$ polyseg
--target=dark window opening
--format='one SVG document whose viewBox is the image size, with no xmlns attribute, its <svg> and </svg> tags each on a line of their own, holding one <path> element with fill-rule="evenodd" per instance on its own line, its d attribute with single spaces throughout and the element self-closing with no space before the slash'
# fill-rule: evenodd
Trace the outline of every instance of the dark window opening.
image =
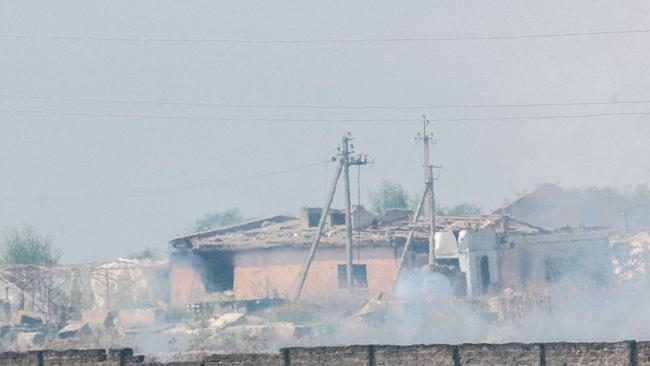
<svg viewBox="0 0 650 366">
<path fill-rule="evenodd" d="M 234 267 L 231 254 L 227 253 L 218 252 L 202 255 L 204 266 L 204 283 L 206 292 L 211 293 L 233 290 L 234 286 Z"/>
<path fill-rule="evenodd" d="M 331 212 L 330 215 L 330 223 L 332 226 L 339 225 L 345 225 L 345 220 L 346 216 L 345 213 L 341 212 Z"/>
<path fill-rule="evenodd" d="M 321 216 L 321 212 L 319 211 L 315 212 L 310 212 L 307 214 L 308 218 L 308 226 L 311 227 L 317 227 L 319 224 Z"/>
<path fill-rule="evenodd" d="M 490 284 L 490 280 L 489 261 L 488 256 L 484 256 L 486 255 L 480 257 L 480 282 L 482 293 L 487 293 Z"/>
<path fill-rule="evenodd" d="M 436 263 L 440 265 L 444 265 L 448 266 L 459 267 L 459 259 L 457 258 L 436 258 Z"/>
<path fill-rule="evenodd" d="M 365 264 L 352 264 L 352 286 L 358 288 L 367 288 L 367 270 Z M 346 272 L 347 264 L 340 264 L 337 266 L 338 274 L 338 288 L 347 288 L 347 276 Z"/>
<path fill-rule="evenodd" d="M 411 246 L 411 250 L 416 253 L 426 253 L 428 257 L 429 249 L 429 245 L 428 240 L 424 241 L 421 241 L 414 239 L 412 244 Z"/>
<path fill-rule="evenodd" d="M 565 279 L 576 272 L 577 265 L 577 261 L 573 258 L 550 258 L 545 261 L 545 278 L 546 282 L 551 283 L 556 283 L 561 281 Z"/>
<path fill-rule="evenodd" d="M 452 232 L 457 241 L 459 240 L 459 238 L 460 230 L 452 230 Z"/>
</svg>

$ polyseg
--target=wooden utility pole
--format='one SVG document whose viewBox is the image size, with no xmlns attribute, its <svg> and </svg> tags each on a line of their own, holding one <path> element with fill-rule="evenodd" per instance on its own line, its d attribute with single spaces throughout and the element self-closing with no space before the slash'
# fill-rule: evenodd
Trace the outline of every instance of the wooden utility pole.
<svg viewBox="0 0 650 366">
<path fill-rule="evenodd" d="M 339 160 L 335 174 L 328 193 L 325 206 L 321 212 L 321 215 L 317 232 L 301 272 L 297 292 L 295 297 L 296 301 L 300 296 L 305 282 L 318 245 L 322 236 L 326 220 L 329 213 L 336 189 L 338 180 L 341 174 L 343 168 L 343 164 L 341 160 Z"/>
<path fill-rule="evenodd" d="M 429 122 L 426 118 L 426 116 L 423 116 L 423 130 L 422 135 L 418 134 L 417 141 L 422 141 L 424 148 L 424 162 L 423 166 L 424 170 L 424 176 L 426 191 L 428 194 L 430 229 L 429 246 L 428 261 L 429 265 L 435 265 L 435 227 L 436 223 L 435 210 L 435 202 L 434 181 L 433 168 L 439 168 L 439 166 L 432 165 L 430 159 L 430 146 L 433 140 L 433 134 L 428 132 L 427 129 Z"/>
<path fill-rule="evenodd" d="M 346 285 L 349 290 L 352 286 L 353 266 L 353 258 L 352 249 L 353 241 L 352 237 L 351 200 L 349 170 L 350 164 L 350 142 L 351 138 L 348 136 L 344 136 L 342 144 L 341 160 L 343 163 L 343 170 L 345 189 L 345 199 L 346 213 L 345 217 L 346 231 Z"/>
<path fill-rule="evenodd" d="M 407 237 L 398 266 L 396 274 L 396 278 L 395 282 L 396 284 L 403 267 L 407 255 L 410 250 L 411 245 L 414 234 L 415 227 L 421 214 L 424 204 L 428 195 L 428 187 L 426 187 L 420 199 L 416 210 L 412 219 L 411 228 Z"/>
<path fill-rule="evenodd" d="M 346 245 L 346 285 L 348 289 L 352 288 L 353 283 L 353 255 L 352 251 L 353 241 L 352 220 L 351 195 L 349 171 L 349 167 L 354 165 L 359 166 L 368 164 L 368 158 L 364 155 L 354 156 L 353 147 L 349 142 L 353 140 L 349 134 L 343 137 L 340 159 L 343 163 L 343 171 L 345 187 L 345 197 L 346 213 L 345 217 L 346 221 L 346 236 L 347 240 Z"/>
<path fill-rule="evenodd" d="M 326 221 L 329 214 L 335 193 L 338 181 L 342 172 L 344 176 L 346 212 L 345 218 L 346 230 L 346 284 L 348 288 L 352 287 L 353 268 L 352 241 L 351 195 L 350 190 L 349 167 L 355 165 L 364 165 L 368 163 L 367 155 L 354 155 L 353 146 L 349 143 L 352 139 L 349 133 L 342 139 L 342 146 L 338 148 L 339 152 L 338 157 L 332 159 L 338 160 L 336 172 L 326 199 L 326 203 L 324 208 L 321 212 L 318 229 L 307 258 L 303 266 L 299 279 L 297 292 L 295 297 L 296 301 L 300 296 L 316 251 L 321 239 Z"/>
<path fill-rule="evenodd" d="M 104 307 L 107 313 L 110 312 L 110 300 L 109 295 L 110 297 L 109 282 L 109 275 L 108 268 L 105 268 L 104 272 L 105 288 L 105 292 Z"/>
<path fill-rule="evenodd" d="M 441 166 L 435 166 L 430 163 L 430 145 L 433 140 L 433 135 L 426 130 L 430 122 L 423 115 L 423 131 L 416 136 L 416 141 L 422 141 L 424 145 L 423 163 L 425 188 L 412 219 L 411 228 L 408 235 L 399 261 L 393 288 L 394 289 L 398 281 L 412 243 L 415 227 L 422 212 L 427 199 L 429 204 L 428 208 L 430 213 L 430 220 L 429 224 L 430 228 L 428 262 L 429 265 L 435 265 L 435 206 L 434 183 L 435 178 L 433 174 L 433 168 L 441 168 Z"/>
</svg>

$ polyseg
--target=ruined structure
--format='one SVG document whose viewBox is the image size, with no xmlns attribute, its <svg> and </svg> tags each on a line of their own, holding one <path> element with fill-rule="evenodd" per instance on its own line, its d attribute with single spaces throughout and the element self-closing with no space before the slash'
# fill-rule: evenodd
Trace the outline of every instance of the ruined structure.
<svg viewBox="0 0 650 366">
<path fill-rule="evenodd" d="M 607 195 L 594 195 L 584 191 L 566 189 L 556 184 L 546 183 L 537 186 L 523 193 L 516 198 L 499 209 L 494 213 L 501 214 L 506 214 L 523 221 L 547 228 L 555 229 L 565 226 L 598 226 L 609 227 L 622 233 L 635 232 L 641 232 L 650 230 L 650 217 L 645 210 L 634 210 L 630 211 L 617 202 L 615 197 L 611 197 Z"/>
<path fill-rule="evenodd" d="M 586 273 L 596 281 L 606 281 L 611 271 L 607 253 L 609 232 L 601 229 L 573 228 L 550 230 L 528 224 L 501 214 L 457 217 L 441 217 L 437 220 L 436 241 L 436 266 L 430 269 L 449 277 L 463 278 L 461 294 L 477 296 L 498 292 L 505 289 L 522 290 L 528 288 L 542 288 L 547 284 L 567 279 L 573 273 Z M 299 219 L 283 216 L 275 216 L 220 229 L 171 239 L 170 276 L 172 304 L 180 308 L 190 304 L 234 300 L 289 299 L 295 290 L 296 282 L 322 212 L 317 208 L 303 208 Z M 356 207 L 353 272 L 355 288 L 370 298 L 381 293 L 390 294 L 396 279 L 399 258 L 411 226 L 408 211 L 394 209 L 379 215 Z M 323 237 L 305 284 L 304 294 L 310 298 L 333 297 L 345 284 L 345 221 L 341 211 L 332 210 L 328 219 L 329 224 Z M 412 249 L 406 259 L 411 268 L 427 267 L 429 229 L 426 223 L 418 223 L 416 227 Z"/>
<path fill-rule="evenodd" d="M 609 231 L 598 228 L 565 228 L 552 231 L 530 225 L 506 216 L 501 216 L 492 219 L 489 223 L 475 230 L 463 230 L 457 234 L 458 255 L 460 268 L 467 276 L 468 295 L 490 294 L 508 288 L 517 291 L 531 289 L 543 289 L 546 285 L 579 276 L 590 283 L 604 284 L 612 274 L 609 252 Z M 441 247 L 449 248 L 454 246 L 453 236 L 443 233 L 438 233 Z"/>
<path fill-rule="evenodd" d="M 0 268 L 0 285 L 4 290 L 0 298 L 0 336 L 2 340 L 1 349 L 24 350 L 45 346 L 58 349 L 74 346 L 91 346 L 97 344 L 97 332 L 105 333 L 119 327 L 120 332 L 135 326 L 143 328 L 154 324 L 159 319 L 151 319 L 169 304 L 168 289 L 168 264 L 166 260 L 136 259 L 120 259 L 112 262 L 45 267 L 30 265 L 5 265 Z"/>
<path fill-rule="evenodd" d="M 249 222 L 236 226 L 178 238 L 171 241 L 172 248 L 170 277 L 172 303 L 178 306 L 217 299 L 222 295 L 229 295 L 236 300 L 246 300 L 268 298 L 290 298 L 295 288 L 297 277 L 310 245 L 320 216 L 319 209 L 304 209 L 300 219 L 278 216 Z M 354 254 L 356 262 L 353 273 L 355 285 L 372 296 L 388 289 L 395 276 L 395 260 L 401 237 L 408 228 L 397 222 L 390 229 L 384 225 L 364 228 L 361 232 L 361 237 L 355 238 Z M 340 211 L 330 211 L 329 226 L 323 238 L 305 285 L 305 295 L 315 297 L 330 296 L 336 293 L 345 277 L 345 254 L 343 249 L 345 245 L 345 221 Z"/>
</svg>

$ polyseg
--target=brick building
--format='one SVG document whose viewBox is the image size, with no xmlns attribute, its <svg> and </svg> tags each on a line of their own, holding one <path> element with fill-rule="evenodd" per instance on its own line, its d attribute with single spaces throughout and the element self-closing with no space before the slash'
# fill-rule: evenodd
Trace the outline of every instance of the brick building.
<svg viewBox="0 0 650 366">
<path fill-rule="evenodd" d="M 608 232 L 600 229 L 568 228 L 549 230 L 524 223 L 505 215 L 491 214 L 459 217 L 442 216 L 437 219 L 436 250 L 437 264 L 456 279 L 462 278 L 462 293 L 473 296 L 495 293 L 507 288 L 517 290 L 542 286 L 569 278 L 575 272 L 586 273 L 595 278 L 605 279 L 609 275 Z M 197 233 L 171 240 L 170 277 L 172 305 L 180 307 L 198 303 L 209 303 L 230 300 L 289 299 L 295 295 L 299 275 L 316 232 L 321 210 L 317 208 L 303 208 L 298 218 L 274 216 L 220 229 Z M 390 292 L 394 283 L 399 260 L 410 229 L 410 210 L 392 210 L 380 215 L 358 208 L 357 215 L 353 215 L 354 236 L 353 255 L 354 259 L 353 282 L 358 291 L 370 297 Z M 342 211 L 332 210 L 303 290 L 303 297 L 330 298 L 345 287 L 345 219 Z M 407 258 L 407 266 L 419 268 L 427 265 L 428 243 L 428 225 L 423 221 L 416 226 L 412 249 Z"/>
</svg>

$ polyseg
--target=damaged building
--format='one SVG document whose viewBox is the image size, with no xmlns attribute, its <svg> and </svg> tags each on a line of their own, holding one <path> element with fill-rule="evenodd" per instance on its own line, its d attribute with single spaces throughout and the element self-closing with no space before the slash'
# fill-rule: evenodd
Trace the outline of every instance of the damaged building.
<svg viewBox="0 0 650 366">
<path fill-rule="evenodd" d="M 460 270 L 467 275 L 467 294 L 472 295 L 480 295 L 498 292 L 507 289 L 516 291 L 544 289 L 548 285 L 579 277 L 597 284 L 604 284 L 612 274 L 609 250 L 609 239 L 610 231 L 600 228 L 567 228 L 550 230 L 524 223 L 508 216 L 492 215 L 485 225 L 475 230 L 463 230 L 459 232 L 455 241 L 448 234 L 445 238 L 452 242 L 445 243 L 444 232 L 437 233 L 440 243 L 449 247 L 457 246 L 457 250 Z"/>
<path fill-rule="evenodd" d="M 239 225 L 177 238 L 171 241 L 172 250 L 170 276 L 172 304 L 178 306 L 228 297 L 239 300 L 248 300 L 266 298 L 291 298 L 294 293 L 299 274 L 313 240 L 322 210 L 315 208 L 304 208 L 299 218 L 276 216 L 252 221 Z M 409 226 L 399 227 L 400 223 L 406 223 L 411 211 L 391 210 L 381 219 L 394 221 L 379 225 L 377 217 L 368 219 L 367 215 L 355 215 L 363 221 L 369 220 L 363 229 L 355 219 L 354 226 L 361 235 L 355 235 L 353 281 L 358 288 L 373 296 L 386 290 L 386 284 L 394 280 L 399 247 Z M 345 281 L 345 213 L 333 209 L 329 214 L 327 226 L 305 284 L 304 295 L 314 297 L 326 297 L 335 294 Z"/>
<path fill-rule="evenodd" d="M 528 224 L 502 214 L 482 215 L 438 218 L 436 236 L 436 272 L 445 274 L 463 295 L 477 296 L 495 293 L 507 289 L 515 290 L 536 289 L 570 278 L 577 274 L 585 275 L 597 283 L 607 281 L 611 272 L 609 252 L 609 231 L 598 228 L 565 228 L 550 230 Z M 318 208 L 303 208 L 298 218 L 274 216 L 219 229 L 188 235 L 171 240 L 170 269 L 171 300 L 175 307 L 184 307 L 192 304 L 269 299 L 292 299 L 295 293 L 299 275 L 315 235 L 322 210 Z M 353 283 L 358 291 L 370 297 L 391 292 L 406 239 L 412 226 L 410 220 L 411 210 L 391 210 L 379 215 L 356 206 L 352 221 L 354 229 L 353 264 Z M 330 297 L 346 287 L 345 228 L 345 213 L 332 209 L 327 220 L 327 225 L 304 285 L 303 296 L 317 299 Z M 429 231 L 425 222 L 415 225 L 412 248 L 406 259 L 406 267 L 419 268 L 427 265 Z"/>
<path fill-rule="evenodd" d="M 650 232 L 650 214 L 644 206 L 631 207 L 621 200 L 625 198 L 615 191 L 605 189 L 599 193 L 597 189 L 590 189 L 582 190 L 565 188 L 557 184 L 549 183 L 543 183 L 521 194 L 516 198 L 494 212 L 497 213 L 506 214 L 525 222 L 551 229 L 567 226 L 604 226 L 612 228 L 622 233 Z"/>
</svg>

